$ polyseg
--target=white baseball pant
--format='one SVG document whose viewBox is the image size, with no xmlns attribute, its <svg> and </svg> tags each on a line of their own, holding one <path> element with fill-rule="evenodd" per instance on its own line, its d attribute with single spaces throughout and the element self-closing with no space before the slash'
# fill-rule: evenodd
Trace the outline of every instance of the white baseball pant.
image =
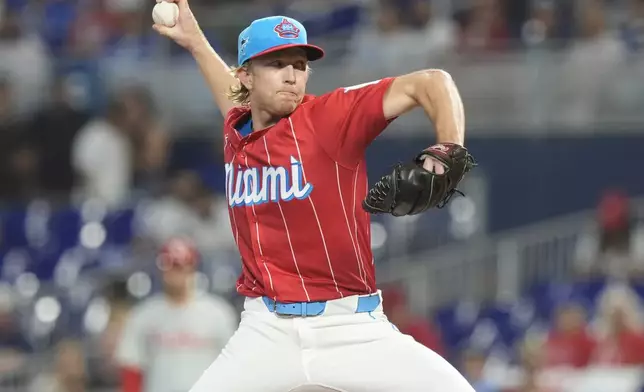
<svg viewBox="0 0 644 392">
<path fill-rule="evenodd" d="M 343 392 L 475 392 L 458 371 L 439 355 L 400 332 L 388 321 L 380 305 L 375 311 L 367 313 L 355 313 L 359 296 L 353 296 L 327 302 L 323 315 L 312 317 L 279 316 L 271 312 L 261 298 L 246 299 L 239 327 L 219 356 L 195 384 L 190 392 L 277 392 L 323 390 Z"/>
</svg>

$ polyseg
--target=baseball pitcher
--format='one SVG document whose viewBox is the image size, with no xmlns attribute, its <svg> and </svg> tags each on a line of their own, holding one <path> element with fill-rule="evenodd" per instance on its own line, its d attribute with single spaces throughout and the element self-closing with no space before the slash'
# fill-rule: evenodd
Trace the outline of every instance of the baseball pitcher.
<svg viewBox="0 0 644 392">
<path fill-rule="evenodd" d="M 255 20 L 239 34 L 237 66 L 232 71 L 205 40 L 187 0 L 174 0 L 180 9 L 176 26 L 153 25 L 157 32 L 174 40 L 193 55 L 225 119 L 224 129 L 226 188 L 232 230 L 242 258 L 243 271 L 237 283 L 237 291 L 246 298 L 241 324 L 218 358 L 193 387 L 191 392 L 282 392 L 309 388 L 354 392 L 474 391 L 462 376 L 440 356 L 400 332 L 387 319 L 382 310 L 381 296 L 376 284 L 373 258 L 370 246 L 370 213 L 386 213 L 398 216 L 416 214 L 447 203 L 465 174 L 474 164 L 464 145 L 464 118 L 462 101 L 451 77 L 441 70 L 426 70 L 334 90 L 318 97 L 306 94 L 310 62 L 323 58 L 324 50 L 307 42 L 307 32 L 301 23 L 289 17 L 275 16 Z M 398 165 L 369 190 L 364 154 L 370 143 L 397 117 L 420 106 L 435 125 L 438 144 L 420 151 L 409 163 Z"/>
</svg>

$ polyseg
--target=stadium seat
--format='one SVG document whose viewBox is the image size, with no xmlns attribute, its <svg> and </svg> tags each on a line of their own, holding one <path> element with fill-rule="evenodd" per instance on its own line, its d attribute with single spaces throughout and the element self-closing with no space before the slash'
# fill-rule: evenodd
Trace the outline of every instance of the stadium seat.
<svg viewBox="0 0 644 392">
<path fill-rule="evenodd" d="M 106 243 L 112 245 L 120 245 L 120 246 L 129 244 L 133 235 L 133 229 L 134 209 L 125 209 L 117 211 L 111 213 L 105 218 L 103 223 L 107 232 L 107 236 Z"/>
<path fill-rule="evenodd" d="M 475 328 L 479 313 L 479 310 L 476 304 L 472 304 L 467 302 L 463 302 L 438 309 L 435 314 L 434 321 L 439 328 L 444 341 L 450 348 L 461 347 L 464 341 L 470 337 Z"/>
<path fill-rule="evenodd" d="M 0 278 L 4 281 L 11 283 L 14 283 L 16 278 L 21 274 L 28 270 L 28 269 L 32 264 L 32 253 L 26 248 L 14 248 L 5 251 L 1 256 L 2 258 L 0 264 L 2 268 L 0 271 Z"/>
<path fill-rule="evenodd" d="M 528 297 L 532 300 L 535 306 L 535 310 L 538 318 L 542 320 L 550 320 L 557 306 L 572 299 L 572 285 L 567 284 L 547 282 L 534 285 L 527 293 Z"/>
<path fill-rule="evenodd" d="M 515 324 L 512 316 L 512 309 L 510 306 L 498 305 L 499 306 L 492 305 L 483 309 L 479 315 L 478 323 L 488 320 L 494 325 L 497 333 L 496 341 L 509 347 L 513 346 L 517 339 L 521 338 L 525 331 L 524 326 Z"/>
<path fill-rule="evenodd" d="M 57 248 L 61 250 L 72 248 L 78 245 L 79 239 L 79 233 L 82 226 L 82 221 L 79 210 L 72 208 L 67 208 L 56 211 L 52 216 L 49 224 L 49 228 L 52 238 L 55 243 Z"/>
<path fill-rule="evenodd" d="M 22 209 L 17 209 L 15 210 L 8 211 L 3 214 L 2 225 L 3 242 L 2 244 L 3 248 L 8 249 L 28 246 L 28 240 L 26 230 L 26 210 Z"/>
<path fill-rule="evenodd" d="M 573 283 L 572 286 L 571 300 L 584 307 L 591 317 L 593 313 L 598 300 L 602 292 L 607 287 L 607 281 L 603 278 L 599 278 L 595 279 L 583 281 Z"/>
</svg>

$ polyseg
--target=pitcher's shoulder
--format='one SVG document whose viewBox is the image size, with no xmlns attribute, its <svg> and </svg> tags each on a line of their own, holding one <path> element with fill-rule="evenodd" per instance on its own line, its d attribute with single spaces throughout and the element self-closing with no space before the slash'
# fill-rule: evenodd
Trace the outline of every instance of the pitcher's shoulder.
<svg viewBox="0 0 644 392">
<path fill-rule="evenodd" d="M 337 88 L 320 95 L 316 95 L 310 94 L 305 95 L 300 106 L 298 107 L 298 111 L 308 117 L 321 111 L 324 112 L 328 109 L 329 105 L 333 106 L 334 96 L 338 94 L 341 89 Z"/>
<path fill-rule="evenodd" d="M 236 106 L 230 109 L 227 113 L 224 119 L 224 126 L 232 128 L 239 120 L 242 117 L 250 112 L 250 107 L 243 105 L 239 105 L 241 106 Z"/>
</svg>

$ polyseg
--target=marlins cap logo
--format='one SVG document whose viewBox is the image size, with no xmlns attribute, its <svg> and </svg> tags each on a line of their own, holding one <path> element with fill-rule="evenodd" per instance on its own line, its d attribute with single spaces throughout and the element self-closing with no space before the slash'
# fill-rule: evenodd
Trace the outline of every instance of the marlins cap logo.
<svg viewBox="0 0 644 392">
<path fill-rule="evenodd" d="M 249 41 L 249 39 L 248 37 L 244 37 L 241 39 L 240 46 L 240 51 L 242 54 L 246 52 L 245 51 L 247 45 Z"/>
<path fill-rule="evenodd" d="M 285 17 L 279 24 L 275 26 L 274 30 L 280 38 L 287 39 L 294 39 L 298 38 L 300 33 L 300 29 L 298 28 Z"/>
</svg>

